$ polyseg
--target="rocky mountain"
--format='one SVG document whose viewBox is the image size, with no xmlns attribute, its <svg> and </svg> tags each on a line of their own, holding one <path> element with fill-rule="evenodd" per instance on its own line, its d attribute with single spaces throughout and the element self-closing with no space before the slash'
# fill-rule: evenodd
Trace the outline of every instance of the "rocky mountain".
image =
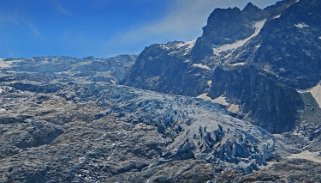
<svg viewBox="0 0 321 183">
<path fill-rule="evenodd" d="M 298 113 L 303 107 L 303 101 L 299 93 L 294 89 L 288 87 L 285 83 L 280 81 L 273 75 L 258 70 L 254 67 L 245 65 L 246 66 L 217 67 L 214 72 L 212 80 L 214 84 L 211 89 L 208 95 L 213 98 L 217 98 L 223 96 L 227 98 L 229 103 L 242 104 L 240 108 L 244 113 L 250 113 L 251 118 L 254 118 L 253 123 L 273 133 L 280 133 L 292 130 L 296 124 L 296 118 L 298 117 Z"/>
<path fill-rule="evenodd" d="M 215 9 L 209 18 L 201 36 L 195 40 L 187 42 L 177 41 L 148 46 L 140 55 L 123 55 L 112 58 L 35 57 L 31 58 L 7 58 L 0 61 L 0 182 L 183 182 L 319 182 L 321 162 L 321 96 L 320 73 L 321 25 L 318 21 L 320 17 L 321 2 L 317 0 L 284 0 L 266 8 L 261 9 L 250 3 L 242 10 L 238 8 Z"/>
<path fill-rule="evenodd" d="M 146 48 L 138 57 L 129 75 L 122 84 L 130 86 L 167 93 L 196 96 L 204 91 L 209 89 L 210 84 L 207 79 L 211 74 L 211 68 L 207 66 L 203 66 L 202 64 L 196 64 L 191 61 L 187 55 L 189 54 L 195 42 L 172 42 L 165 44 L 157 44 Z"/>
<path fill-rule="evenodd" d="M 203 35 L 194 42 L 187 42 L 186 45 L 191 45 L 184 54 L 180 54 L 177 48 L 185 43 L 176 43 L 170 52 L 164 52 L 158 51 L 159 55 L 147 54 L 150 48 L 146 49 L 139 57 L 125 82 L 127 85 L 161 92 L 197 96 L 209 96 L 214 100 L 218 97 L 225 97 L 229 103 L 238 105 L 241 113 L 254 123 L 272 132 L 284 132 L 293 130 L 299 119 L 299 113 L 303 106 L 304 101 L 297 90 L 313 87 L 320 81 L 319 70 L 320 34 L 320 24 L 316 21 L 321 14 L 316 10 L 321 7 L 319 1 L 298 1 L 286 0 L 261 10 L 250 2 L 243 10 L 237 8 L 217 9 L 211 14 L 206 25 L 203 29 Z M 204 72 L 198 72 L 203 77 L 195 77 L 195 73 L 191 71 L 196 65 Z M 155 46 L 159 51 L 167 48 L 166 44 Z M 170 68 L 157 66 L 154 68 L 156 61 Z M 192 82 L 187 87 L 181 85 L 187 82 Z M 175 75 L 168 71 L 176 69 Z M 145 74 L 145 73 L 154 73 L 153 77 Z M 152 78 L 153 84 L 148 83 Z"/>
</svg>

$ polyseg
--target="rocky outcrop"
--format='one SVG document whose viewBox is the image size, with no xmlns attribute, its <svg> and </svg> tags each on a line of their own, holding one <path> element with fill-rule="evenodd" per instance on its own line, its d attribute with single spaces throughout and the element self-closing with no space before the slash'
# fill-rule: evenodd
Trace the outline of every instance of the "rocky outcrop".
<svg viewBox="0 0 321 183">
<path fill-rule="evenodd" d="M 246 45 L 236 51 L 230 59 L 235 61 L 244 60 L 266 68 L 278 75 L 286 84 L 296 88 L 305 89 L 313 86 L 320 81 L 320 54 L 318 54 L 320 51 L 320 25 L 317 20 L 320 19 L 320 14 L 318 10 L 321 6 L 320 1 L 309 1 L 303 0 L 298 2 L 286 1 L 280 2 L 278 6 L 267 7 L 265 10 L 274 14 L 266 22 L 259 35 Z"/>
<path fill-rule="evenodd" d="M 197 39 L 196 43 L 191 53 L 193 60 L 201 60 L 205 58 L 213 55 L 213 47 L 220 45 L 228 44 L 245 38 L 249 36 L 254 33 L 255 29 L 252 25 L 252 22 L 247 19 L 243 14 L 241 10 L 237 8 L 232 8 L 234 9 L 228 8 L 230 9 L 215 9 L 213 13 L 209 17 L 206 25 L 203 29 L 203 35 Z"/>
<path fill-rule="evenodd" d="M 245 16 L 248 20 L 252 21 L 256 21 L 261 20 L 267 17 L 267 15 L 262 11 L 265 11 L 259 8 L 253 4 L 252 3 L 248 3 L 242 11 L 243 16 Z"/>
<path fill-rule="evenodd" d="M 124 82 L 124 84 L 129 86 L 161 92 L 184 95 L 196 96 L 203 92 L 208 86 L 207 82 L 211 72 L 210 67 L 195 67 L 192 61 L 180 54 L 184 50 L 184 46 L 178 46 L 185 43 L 177 42 L 161 45 L 153 45 L 145 49 L 139 56 L 130 73 Z"/>
<path fill-rule="evenodd" d="M 251 3 L 248 3 L 246 7 L 242 11 L 238 8 L 219 9 L 215 9 L 209 17 L 207 21 L 207 25 L 203 28 L 203 32 L 202 36 L 198 38 L 194 47 L 191 53 L 192 58 L 197 62 L 204 62 L 200 60 L 209 59 L 209 57 L 213 56 L 213 48 L 228 44 L 234 43 L 240 40 L 243 40 L 251 36 L 255 31 L 255 27 L 254 25 L 256 22 L 271 18 L 281 13 L 290 6 L 295 3 L 295 0 L 286 0 L 288 1 L 283 1 L 271 6 L 264 9 L 260 9 Z"/>
<path fill-rule="evenodd" d="M 60 127 L 49 124 L 37 122 L 32 122 L 31 124 L 25 125 L 25 130 L 18 134 L 12 137 L 12 143 L 16 146 L 20 148 L 28 148 L 35 147 L 47 144 L 49 144 L 54 141 L 57 137 L 63 133 L 63 131 Z"/>
<path fill-rule="evenodd" d="M 207 25 L 203 28 L 203 32 L 202 39 L 209 41 L 213 45 L 220 45 L 232 43 L 238 40 L 243 39 L 249 36 L 254 33 L 254 29 L 252 26 L 250 21 L 243 15 L 241 10 L 237 8 L 232 8 L 234 9 L 228 8 L 230 9 L 215 9 L 208 19 Z"/>
<path fill-rule="evenodd" d="M 318 171 L 321 171 L 320 164 L 304 160 L 288 160 L 286 161 L 282 161 L 274 164 L 267 168 L 263 170 L 258 171 L 245 176 L 235 173 L 237 172 L 229 171 L 225 172 L 223 175 L 216 177 L 214 182 L 235 182 L 239 183 L 246 182 L 318 182 L 321 177 Z"/>
<path fill-rule="evenodd" d="M 216 98 L 224 95 L 230 103 L 235 103 L 241 106 L 241 110 L 251 118 L 253 118 L 253 123 L 273 133 L 279 133 L 288 131 L 294 129 L 298 115 L 298 111 L 303 107 L 303 102 L 300 96 L 296 91 L 280 81 L 279 82 L 277 77 L 263 71 L 258 70 L 252 66 L 241 66 L 239 67 L 219 67 L 214 71 L 213 78 L 213 83 L 209 96 Z"/>
<path fill-rule="evenodd" d="M 15 83 L 11 85 L 10 86 L 18 90 L 25 91 L 35 92 L 42 93 L 53 93 L 58 91 L 59 90 L 59 86 L 55 85 L 41 85 L 37 84 L 21 83 Z"/>
</svg>

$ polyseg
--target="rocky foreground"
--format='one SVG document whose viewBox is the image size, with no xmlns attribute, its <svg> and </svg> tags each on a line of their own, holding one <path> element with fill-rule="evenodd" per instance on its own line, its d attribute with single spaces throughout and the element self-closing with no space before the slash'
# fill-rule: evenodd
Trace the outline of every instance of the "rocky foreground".
<svg viewBox="0 0 321 183">
<path fill-rule="evenodd" d="M 306 160 L 286 159 L 293 153 L 299 152 L 302 147 L 301 143 L 307 143 L 304 138 L 288 135 L 273 135 L 261 128 L 241 119 L 230 112 L 222 105 L 193 97 L 170 95 L 123 86 L 116 84 L 120 80 L 95 81 L 92 76 L 78 76 L 77 68 L 85 63 L 90 64 L 97 62 L 109 62 L 93 59 L 78 60 L 76 64 L 71 64 L 68 70 L 56 70 L 44 73 L 32 70 L 25 71 L 25 64 L 36 59 L 38 64 L 35 68 L 67 64 L 71 58 L 47 57 L 46 58 L 16 59 L 1 61 L 8 65 L 1 70 L 1 104 L 0 121 L 1 131 L 0 135 L 1 145 L 0 162 L 1 182 L 187 182 L 204 182 L 208 181 L 229 182 L 261 180 L 266 181 L 299 180 L 319 180 L 319 163 Z M 112 75 L 109 70 L 100 72 L 96 71 L 95 75 Z M 121 65 L 115 68 L 116 73 L 122 72 L 125 66 Z M 289 172 L 284 174 L 280 171 Z"/>
</svg>

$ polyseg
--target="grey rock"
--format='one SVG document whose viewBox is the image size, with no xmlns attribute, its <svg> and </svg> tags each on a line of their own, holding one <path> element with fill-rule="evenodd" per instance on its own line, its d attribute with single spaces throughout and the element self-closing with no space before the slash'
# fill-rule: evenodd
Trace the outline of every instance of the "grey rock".
<svg viewBox="0 0 321 183">
<path fill-rule="evenodd" d="M 244 113 L 249 113 L 248 117 L 253 118 L 253 123 L 264 128 L 273 133 L 285 132 L 294 129 L 296 122 L 295 122 L 298 115 L 298 111 L 303 108 L 303 102 L 300 95 L 296 91 L 296 90 L 289 87 L 284 83 L 280 81 L 274 76 L 264 71 L 257 70 L 255 67 L 245 66 L 241 67 L 218 67 L 214 72 L 212 81 L 217 84 L 212 86 L 209 94 L 213 99 L 222 96 L 228 97 L 229 102 L 239 104 Z"/>
</svg>

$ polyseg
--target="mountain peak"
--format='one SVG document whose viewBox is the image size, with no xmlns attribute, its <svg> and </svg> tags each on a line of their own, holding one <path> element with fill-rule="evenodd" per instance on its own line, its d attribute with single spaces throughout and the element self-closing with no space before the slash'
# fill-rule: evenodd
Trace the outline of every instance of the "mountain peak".
<svg viewBox="0 0 321 183">
<path fill-rule="evenodd" d="M 244 12 L 249 11 L 258 11 L 263 10 L 257 7 L 257 6 L 250 2 L 249 2 L 242 11 Z"/>
</svg>

